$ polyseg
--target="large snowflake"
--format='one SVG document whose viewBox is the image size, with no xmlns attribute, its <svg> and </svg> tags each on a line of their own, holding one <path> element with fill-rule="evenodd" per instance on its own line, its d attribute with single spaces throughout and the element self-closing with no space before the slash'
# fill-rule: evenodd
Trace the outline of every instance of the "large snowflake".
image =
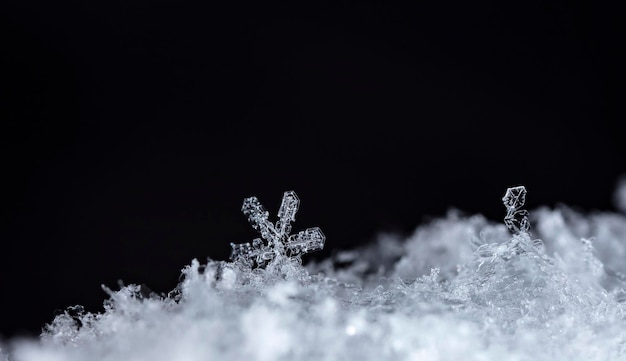
<svg viewBox="0 0 626 361">
<path fill-rule="evenodd" d="M 242 210 L 255 230 L 261 234 L 261 238 L 256 238 L 250 243 L 237 244 L 231 243 L 232 250 L 231 261 L 250 266 L 262 266 L 279 256 L 298 257 L 304 254 L 322 249 L 326 238 L 319 227 L 308 228 L 291 236 L 291 222 L 295 221 L 295 216 L 298 210 L 300 201 L 294 191 L 286 191 L 283 196 L 281 205 L 278 214 L 278 219 L 275 224 L 269 221 L 269 213 L 255 196 L 244 199 Z"/>
</svg>

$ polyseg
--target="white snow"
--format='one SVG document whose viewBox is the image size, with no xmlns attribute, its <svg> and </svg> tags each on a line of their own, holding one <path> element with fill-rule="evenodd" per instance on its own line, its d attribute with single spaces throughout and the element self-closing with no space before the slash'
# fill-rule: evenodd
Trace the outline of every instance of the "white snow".
<svg viewBox="0 0 626 361">
<path fill-rule="evenodd" d="M 445 217 L 419 226 L 407 240 L 391 235 L 381 235 L 378 242 L 363 248 L 339 253 L 335 258 L 302 266 L 298 261 L 279 254 L 264 268 L 249 269 L 238 263 L 209 260 L 204 265 L 195 259 L 181 271 L 185 277 L 178 288 L 178 296 L 141 298 L 138 286 L 130 285 L 111 293 L 104 313 L 95 314 L 74 310 L 53 320 L 38 340 L 13 341 L 1 349 L 0 360 L 20 361 L 249 360 L 566 360 L 626 360 L 626 215 L 615 213 L 582 214 L 563 206 L 556 209 L 542 208 L 530 211 L 530 231 L 511 235 L 503 224 L 490 222 L 480 215 L 468 216 L 452 211 Z"/>
</svg>

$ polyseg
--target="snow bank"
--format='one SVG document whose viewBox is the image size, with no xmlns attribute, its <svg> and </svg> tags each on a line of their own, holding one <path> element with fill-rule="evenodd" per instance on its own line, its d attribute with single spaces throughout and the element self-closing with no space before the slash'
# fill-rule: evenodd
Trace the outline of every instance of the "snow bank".
<svg viewBox="0 0 626 361">
<path fill-rule="evenodd" d="M 381 236 L 377 243 L 361 249 L 340 252 L 330 259 L 303 267 L 297 258 L 277 256 L 263 268 L 251 268 L 239 263 L 209 260 L 205 264 L 194 260 L 182 270 L 183 280 L 168 296 L 143 296 L 139 286 L 130 285 L 109 293 L 105 313 L 92 314 L 75 307 L 56 317 L 37 340 L 12 341 L 9 345 L 12 352 L 1 355 L 11 361 L 158 360 L 378 360 L 626 360 L 626 217 L 622 214 L 604 213 L 582 214 L 565 207 L 554 209 L 542 208 L 532 211 L 530 232 L 509 233 L 504 225 L 492 223 L 481 216 L 463 216 L 456 212 L 418 227 L 406 241 L 390 235 Z M 626 181 L 617 193 L 626 195 Z"/>
</svg>

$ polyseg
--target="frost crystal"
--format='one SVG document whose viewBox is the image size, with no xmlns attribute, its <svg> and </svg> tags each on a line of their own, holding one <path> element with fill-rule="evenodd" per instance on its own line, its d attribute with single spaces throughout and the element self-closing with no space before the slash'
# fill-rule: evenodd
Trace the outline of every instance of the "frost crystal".
<svg viewBox="0 0 626 361">
<path fill-rule="evenodd" d="M 526 194 L 527 192 L 524 186 L 518 186 L 516 187 L 508 188 L 505 195 L 502 200 L 507 210 L 507 214 L 504 219 L 504 223 L 511 232 L 517 234 L 523 232 L 527 232 L 530 226 L 528 219 L 528 211 L 526 210 L 520 209 L 525 203 Z"/>
<path fill-rule="evenodd" d="M 295 221 L 295 216 L 298 210 L 300 201 L 294 191 L 285 191 L 278 214 L 278 219 L 275 225 L 268 220 L 269 213 L 255 196 L 244 199 L 242 210 L 255 230 L 261 234 L 261 238 L 254 239 L 252 243 L 236 244 L 231 243 L 232 251 L 231 260 L 250 266 L 256 265 L 261 267 L 278 256 L 283 255 L 291 257 L 297 257 L 306 253 L 322 249 L 325 241 L 325 236 L 318 227 L 309 228 L 294 235 L 290 235 L 291 229 L 291 222 Z M 267 241 L 266 245 L 263 240 Z"/>
</svg>

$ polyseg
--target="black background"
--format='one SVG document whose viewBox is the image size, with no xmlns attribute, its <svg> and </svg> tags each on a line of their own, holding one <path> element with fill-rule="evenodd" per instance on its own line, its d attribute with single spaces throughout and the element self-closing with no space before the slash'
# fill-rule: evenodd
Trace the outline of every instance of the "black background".
<svg viewBox="0 0 626 361">
<path fill-rule="evenodd" d="M 428 217 L 443 215 L 450 206 L 498 220 L 505 214 L 500 200 L 507 186 L 523 184 L 529 189 L 528 208 L 562 202 L 588 210 L 612 210 L 611 196 L 617 177 L 626 171 L 623 123 L 624 45 L 621 11 L 597 4 L 574 4 L 570 1 L 529 3 L 419 2 L 409 6 L 386 2 L 300 1 L 291 3 L 184 1 L 4 1 L 0 11 L 2 69 L 0 73 L 2 196 L 0 284 L 0 335 L 37 334 L 59 309 L 79 303 L 97 312 L 106 296 L 99 285 L 116 288 L 118 279 L 127 283 L 143 283 L 160 293 L 176 287 L 180 269 L 194 258 L 227 260 L 231 242 L 245 242 L 256 236 L 240 211 L 243 198 L 256 194 L 274 217 L 284 190 L 294 189 L 303 201 L 293 230 L 319 225 L 327 236 L 327 248 L 314 258 L 372 241 L 378 232 L 408 233 Z"/>
</svg>

